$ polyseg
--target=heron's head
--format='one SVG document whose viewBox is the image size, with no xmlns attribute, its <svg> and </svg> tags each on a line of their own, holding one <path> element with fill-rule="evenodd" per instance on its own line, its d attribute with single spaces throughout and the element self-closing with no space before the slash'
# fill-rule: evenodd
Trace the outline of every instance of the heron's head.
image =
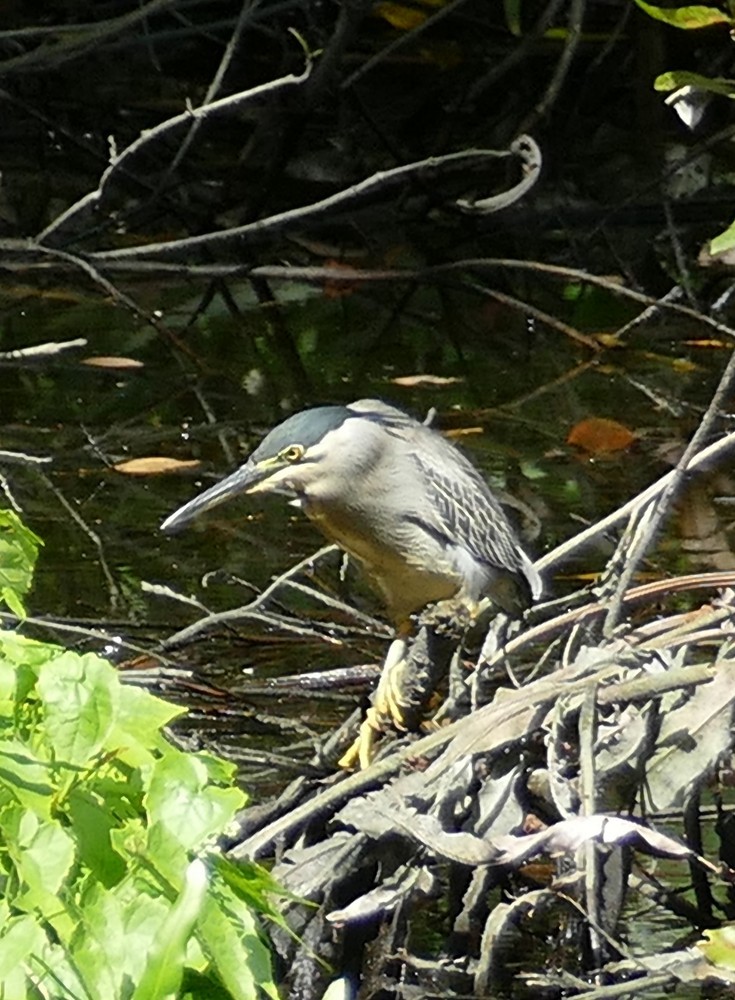
<svg viewBox="0 0 735 1000">
<path fill-rule="evenodd" d="M 305 483 L 317 479 L 325 472 L 329 459 L 329 450 L 322 445 L 326 436 L 341 427 L 349 417 L 354 417 L 355 413 L 346 406 L 323 406 L 296 413 L 274 428 L 242 466 L 229 476 L 190 501 L 167 518 L 160 527 L 165 532 L 174 532 L 184 527 L 198 515 L 238 495 L 274 492 L 297 494 Z"/>
</svg>

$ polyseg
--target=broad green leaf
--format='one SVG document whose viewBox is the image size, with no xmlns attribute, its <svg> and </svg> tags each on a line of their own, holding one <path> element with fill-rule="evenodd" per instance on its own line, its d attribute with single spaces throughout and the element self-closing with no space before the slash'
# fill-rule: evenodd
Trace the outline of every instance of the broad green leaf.
<svg viewBox="0 0 735 1000">
<path fill-rule="evenodd" d="M 39 670 L 38 689 L 46 714 L 44 731 L 57 759 L 81 766 L 87 766 L 95 755 L 104 747 L 115 717 L 119 700 L 120 682 L 113 668 L 105 661 L 94 654 L 78 655 L 72 652 L 66 652 Z"/>
<path fill-rule="evenodd" d="M 45 819 L 50 818 L 54 791 L 50 767 L 46 763 L 41 761 L 19 740 L 5 739 L 0 742 L 0 805 L 14 801 L 30 809 L 38 816 Z M 3 814 L 0 810 L 0 824 L 3 824 Z"/>
<path fill-rule="evenodd" d="M 9 833 L 8 853 L 13 859 L 18 877 L 21 882 L 21 891 L 16 899 L 17 905 L 29 911 L 36 910 L 55 925 L 58 917 L 64 924 L 64 906 L 58 896 L 67 879 L 75 859 L 75 845 L 71 836 L 55 821 L 42 821 L 32 812 L 27 810 L 17 816 L 18 822 L 15 830 L 4 829 Z"/>
<path fill-rule="evenodd" d="M 38 549 L 43 543 L 32 531 L 25 526 L 15 512 L 8 510 L 0 510 L 0 597 L 18 618 L 26 617 L 23 600 L 30 588 Z"/>
<path fill-rule="evenodd" d="M 119 882 L 125 875 L 126 865 L 117 851 L 113 849 L 110 833 L 117 825 L 118 821 L 111 807 L 112 803 L 103 800 L 92 794 L 89 784 L 73 787 L 66 801 L 68 815 L 71 820 L 71 831 L 75 838 L 80 861 L 85 864 L 95 878 L 105 887 L 110 888 Z"/>
<path fill-rule="evenodd" d="M 703 5 L 695 5 L 669 8 L 656 6 L 645 2 L 645 0 L 635 0 L 638 6 L 653 18 L 680 29 L 697 29 L 719 24 L 732 24 L 732 19 L 726 14 L 717 8 Z"/>
<path fill-rule="evenodd" d="M 726 230 L 710 241 L 709 248 L 711 255 L 716 255 L 732 249 L 735 245 L 735 222 L 733 222 Z"/>
<path fill-rule="evenodd" d="M 225 886 L 207 898 L 197 925 L 197 933 L 203 947 L 219 977 L 236 1000 L 255 1000 L 259 995 L 259 988 L 269 996 L 277 1000 L 278 994 L 273 979 L 271 955 L 262 939 L 257 922 L 251 910 Z"/>
<path fill-rule="evenodd" d="M 13 918 L 4 924 L 0 938 L 0 983 L 4 987 L 13 971 L 20 965 L 26 962 L 29 955 L 33 952 L 41 949 L 44 939 L 44 932 L 35 918 L 29 915 Z"/>
<path fill-rule="evenodd" d="M 72 938 L 70 949 L 73 960 L 92 997 L 118 997 L 122 995 L 122 985 L 125 974 L 129 971 L 127 958 L 131 950 L 124 934 L 124 910 L 116 894 L 108 891 L 96 883 L 92 883 L 80 900 L 81 921 Z M 151 942 L 146 941 L 144 947 Z"/>
<path fill-rule="evenodd" d="M 54 1000 L 92 1000 L 89 992 L 81 981 L 65 947 L 52 942 L 46 937 L 41 948 L 29 957 L 28 967 L 34 982 L 38 984 L 38 990 L 34 989 L 28 995 L 28 1000 L 39 1000 L 47 998 Z"/>
<path fill-rule="evenodd" d="M 189 856 L 188 851 L 182 844 L 175 831 L 162 822 L 154 822 L 148 826 L 145 856 L 148 862 L 164 882 L 176 887 L 180 887 Z"/>
<path fill-rule="evenodd" d="M 689 71 L 668 71 L 658 76 L 654 82 L 654 89 L 660 92 L 674 91 L 686 86 L 690 86 L 702 91 L 718 94 L 732 98 L 735 94 L 735 81 L 724 78 L 711 78 Z"/>
<path fill-rule="evenodd" d="M 81 923 L 72 939 L 71 954 L 93 995 L 102 999 L 122 997 L 129 994 L 130 984 L 138 982 L 144 973 L 149 955 L 160 936 L 162 926 L 173 905 L 166 899 L 153 894 L 154 890 L 150 882 L 136 874 L 128 877 L 112 890 L 106 890 L 98 885 L 91 885 L 80 900 Z"/>
<path fill-rule="evenodd" d="M 707 930 L 703 933 L 707 941 L 698 943 L 699 949 L 704 953 L 708 960 L 714 964 L 731 970 L 735 969 L 735 926 L 731 924 L 715 930 Z"/>
<path fill-rule="evenodd" d="M 43 822 L 32 811 L 26 811 L 21 818 L 17 831 L 16 846 L 19 856 L 19 871 L 28 886 L 39 886 L 45 891 L 55 894 L 59 892 L 68 874 L 75 857 L 74 840 L 57 821 Z"/>
<path fill-rule="evenodd" d="M 184 848 L 194 850 L 201 848 L 207 840 L 219 835 L 232 820 L 245 801 L 244 793 L 236 788 L 222 788 L 210 785 L 207 764 L 194 755 L 185 755 L 171 750 L 154 765 L 148 790 L 144 800 L 151 824 L 161 823 L 173 833 Z"/>
<path fill-rule="evenodd" d="M 134 767 L 140 767 L 154 763 L 153 751 L 163 752 L 170 749 L 170 744 L 161 731 L 163 727 L 186 712 L 186 709 L 163 700 L 142 689 L 120 684 L 118 710 L 107 740 L 107 746 L 118 751 L 120 757 Z"/>
<path fill-rule="evenodd" d="M 233 762 L 204 751 L 198 751 L 195 758 L 206 766 L 209 781 L 219 784 L 230 784 L 236 780 L 238 771 L 237 765 Z"/>
<path fill-rule="evenodd" d="M 207 875 L 205 866 L 200 860 L 193 860 L 187 869 L 183 889 L 164 920 L 153 946 L 149 952 L 145 970 L 133 994 L 132 1000 L 168 1000 L 175 997 L 182 979 L 186 958 L 187 944 L 203 905 L 207 889 Z"/>
<path fill-rule="evenodd" d="M 15 632 L 0 632 L 0 656 L 19 667 L 29 667 L 35 674 L 41 666 L 43 666 L 66 652 L 60 647 L 30 639 Z"/>
</svg>

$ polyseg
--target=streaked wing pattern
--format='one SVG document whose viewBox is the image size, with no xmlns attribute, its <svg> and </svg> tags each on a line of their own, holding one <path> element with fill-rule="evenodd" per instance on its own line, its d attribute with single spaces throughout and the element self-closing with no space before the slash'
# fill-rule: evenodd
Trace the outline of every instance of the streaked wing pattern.
<svg viewBox="0 0 735 1000">
<path fill-rule="evenodd" d="M 471 554 L 479 560 L 494 566 L 516 572 L 523 569 L 517 550 L 512 543 L 514 536 L 513 530 L 499 531 L 498 524 L 507 524 L 507 517 L 498 503 L 492 496 L 483 479 L 470 463 L 462 456 L 464 469 L 460 475 L 447 476 L 428 465 L 414 452 L 413 458 L 425 479 L 430 494 L 441 521 L 440 527 L 449 539 L 457 539 L 466 545 Z"/>
</svg>

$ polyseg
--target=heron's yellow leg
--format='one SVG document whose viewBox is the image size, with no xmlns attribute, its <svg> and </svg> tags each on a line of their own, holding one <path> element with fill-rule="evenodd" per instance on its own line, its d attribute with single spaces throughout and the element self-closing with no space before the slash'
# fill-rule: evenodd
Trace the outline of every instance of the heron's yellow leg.
<svg viewBox="0 0 735 1000">
<path fill-rule="evenodd" d="M 371 763 L 378 737 L 385 732 L 385 726 L 391 722 L 399 729 L 406 730 L 403 714 L 404 701 L 401 691 L 401 683 L 408 645 L 407 631 L 391 643 L 382 668 L 377 688 L 373 697 L 373 704 L 368 710 L 356 740 L 339 761 L 339 766 L 350 770 L 358 764 L 362 770 Z"/>
</svg>

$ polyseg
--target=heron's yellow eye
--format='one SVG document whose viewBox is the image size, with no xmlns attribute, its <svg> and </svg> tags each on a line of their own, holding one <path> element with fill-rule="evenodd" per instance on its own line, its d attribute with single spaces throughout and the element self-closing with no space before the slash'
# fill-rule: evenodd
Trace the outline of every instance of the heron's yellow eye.
<svg viewBox="0 0 735 1000">
<path fill-rule="evenodd" d="M 293 444 L 284 449 L 280 454 L 281 458 L 288 462 L 293 463 L 297 462 L 303 457 L 304 449 L 301 445 Z"/>
</svg>

